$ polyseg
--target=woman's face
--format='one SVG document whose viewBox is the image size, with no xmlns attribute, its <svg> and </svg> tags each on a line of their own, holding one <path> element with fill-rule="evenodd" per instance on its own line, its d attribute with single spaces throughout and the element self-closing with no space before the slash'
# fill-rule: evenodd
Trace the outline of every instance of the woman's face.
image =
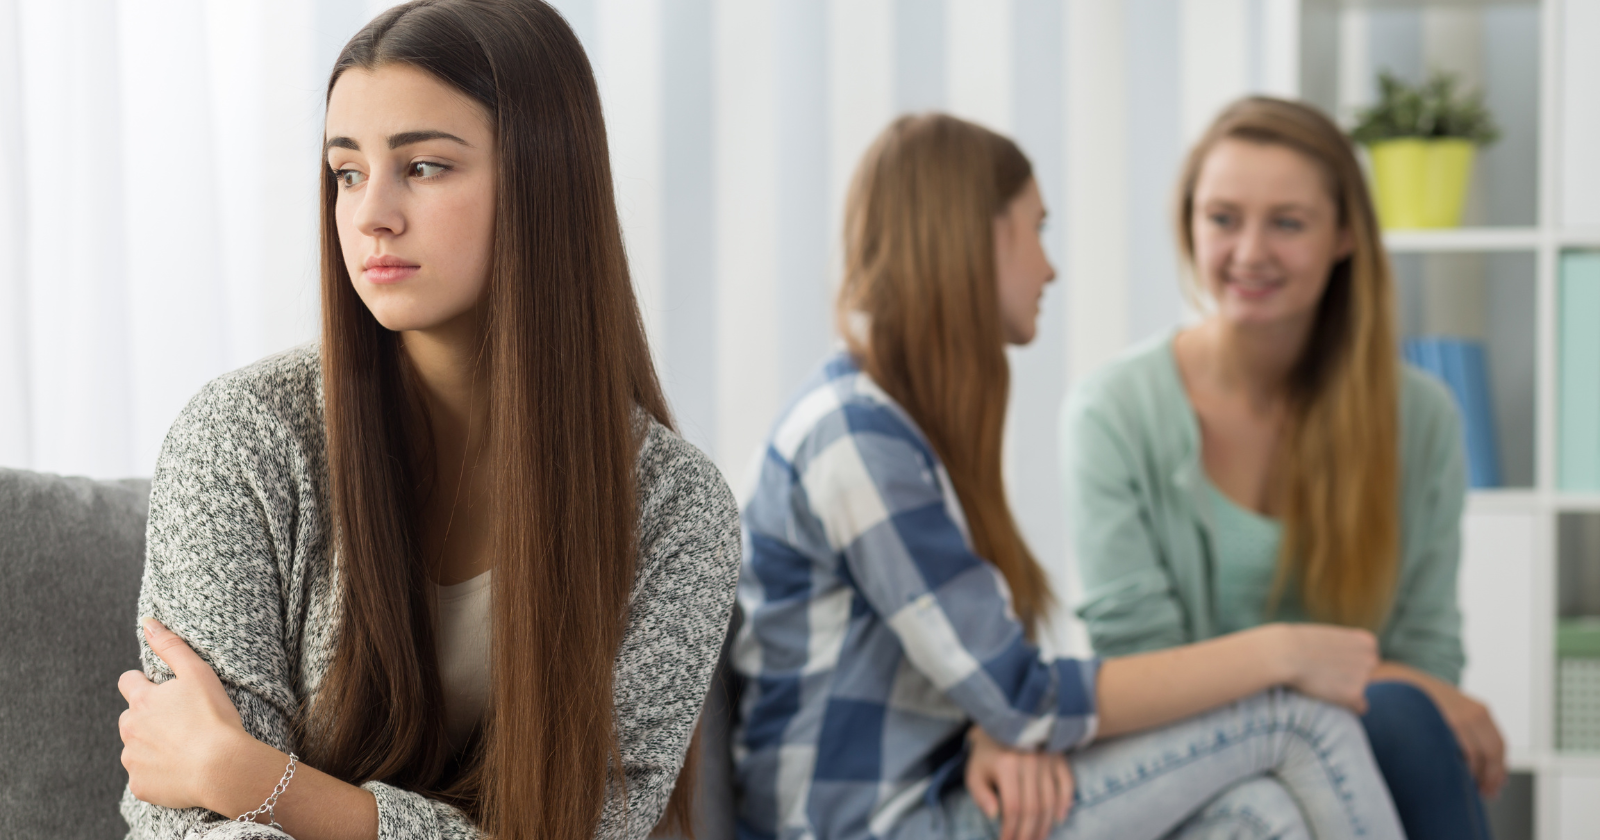
<svg viewBox="0 0 1600 840">
<path fill-rule="evenodd" d="M 342 254 L 357 293 L 381 325 L 393 331 L 436 329 L 473 316 L 486 287 L 492 251 L 496 179 L 493 134 L 487 113 L 480 105 L 426 73 L 409 65 L 388 65 L 373 71 L 352 68 L 339 77 L 328 100 L 325 159 L 339 181 L 335 215 Z"/>
<path fill-rule="evenodd" d="M 1037 184 L 1031 177 L 1019 193 L 995 219 L 996 271 L 1004 338 L 1010 344 L 1024 345 L 1032 341 L 1036 333 L 1040 302 L 1045 286 L 1055 278 L 1055 270 L 1045 254 L 1040 235 L 1046 213 Z"/>
<path fill-rule="evenodd" d="M 1202 285 L 1216 303 L 1217 314 L 1230 324 L 1264 326 L 1312 321 L 1334 265 L 1350 254 L 1353 244 L 1348 230 L 1340 229 L 1336 205 L 1322 171 L 1312 159 L 1286 146 L 1229 139 L 1219 142 L 1204 159 L 1195 187 L 1192 226 L 1196 264 Z"/>
</svg>

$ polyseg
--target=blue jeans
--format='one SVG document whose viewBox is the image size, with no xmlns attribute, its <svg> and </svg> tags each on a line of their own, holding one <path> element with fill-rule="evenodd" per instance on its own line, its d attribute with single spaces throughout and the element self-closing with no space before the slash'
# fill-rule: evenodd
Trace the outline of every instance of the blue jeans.
<svg viewBox="0 0 1600 840">
<path fill-rule="evenodd" d="M 1490 835 L 1483 802 L 1453 733 L 1430 698 L 1417 687 L 1398 681 L 1371 684 L 1366 693 L 1370 710 L 1361 718 L 1379 768 L 1385 780 L 1409 840 L 1489 840 Z"/>
<path fill-rule="evenodd" d="M 1277 689 L 1163 728 L 1096 743 L 1069 756 L 1076 784 L 1075 801 L 1067 820 L 1052 831 L 1051 840 L 1134 840 L 1236 838 L 1380 838 L 1402 840 L 1400 823 L 1357 718 L 1351 713 L 1282 689 Z M 943 836 L 949 840 L 993 840 L 999 836 L 999 824 L 983 815 L 964 788 L 952 791 L 942 799 Z"/>
</svg>

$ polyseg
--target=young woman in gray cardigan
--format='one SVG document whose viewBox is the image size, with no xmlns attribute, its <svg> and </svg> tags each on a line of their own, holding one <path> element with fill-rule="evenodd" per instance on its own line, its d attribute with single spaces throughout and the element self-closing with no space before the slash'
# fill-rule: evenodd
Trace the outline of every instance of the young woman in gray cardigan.
<svg viewBox="0 0 1600 840">
<path fill-rule="evenodd" d="M 612 192 L 599 95 L 577 38 L 554 11 L 538 0 L 443 0 L 402 5 L 378 17 L 345 46 L 329 84 L 322 193 L 323 339 L 215 380 L 188 405 L 170 432 L 155 473 L 143 592 L 144 667 L 118 682 L 130 706 L 120 719 L 129 784 L 122 808 L 133 838 L 645 838 L 666 811 L 685 819 L 689 792 L 675 787 L 726 627 L 738 568 L 737 510 L 718 472 L 706 458 L 671 432 L 630 284 Z"/>
</svg>

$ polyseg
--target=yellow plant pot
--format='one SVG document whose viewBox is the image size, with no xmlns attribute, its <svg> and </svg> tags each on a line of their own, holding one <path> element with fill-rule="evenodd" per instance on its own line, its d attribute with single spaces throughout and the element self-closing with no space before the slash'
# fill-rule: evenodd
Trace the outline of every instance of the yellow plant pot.
<svg viewBox="0 0 1600 840">
<path fill-rule="evenodd" d="M 1446 228 L 1459 226 L 1470 178 L 1476 148 L 1471 141 L 1463 139 L 1432 139 L 1408 138 L 1377 142 L 1369 146 L 1372 164 L 1375 198 L 1381 225 L 1386 229 Z"/>
</svg>

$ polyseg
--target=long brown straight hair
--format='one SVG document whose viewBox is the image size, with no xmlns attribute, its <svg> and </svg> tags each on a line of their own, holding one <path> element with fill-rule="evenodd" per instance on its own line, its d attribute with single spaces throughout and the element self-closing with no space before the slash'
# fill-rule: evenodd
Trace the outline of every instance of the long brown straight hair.
<svg viewBox="0 0 1600 840">
<path fill-rule="evenodd" d="M 1180 179 L 1177 203 L 1177 231 L 1181 254 L 1187 265 L 1192 299 L 1204 303 L 1195 282 L 1194 201 L 1196 185 L 1207 156 L 1218 143 L 1228 139 L 1291 148 L 1319 168 L 1338 212 L 1338 225 L 1352 235 L 1353 252 L 1333 266 L 1305 349 L 1290 373 L 1287 416 L 1274 467 L 1285 529 L 1272 599 L 1275 603 L 1288 585 L 1297 585 L 1303 606 L 1314 619 L 1377 629 L 1389 611 L 1400 561 L 1399 374 L 1392 274 L 1363 174 L 1350 142 L 1332 121 L 1315 109 L 1297 102 L 1250 96 L 1225 109 L 1189 153 Z"/>
<path fill-rule="evenodd" d="M 601 103 L 590 65 L 575 35 L 555 10 L 539 0 L 418 0 L 386 11 L 350 39 L 335 63 L 328 94 L 345 71 L 401 64 L 424 70 L 483 106 L 494 130 L 498 171 L 492 253 L 481 360 L 489 390 L 493 520 L 492 695 L 486 723 L 463 762 L 452 759 L 444 730 L 431 587 L 417 526 L 435 466 L 422 409 L 397 334 L 383 328 L 358 298 L 344 263 L 335 220 L 336 179 L 324 164 L 321 177 L 322 353 L 331 495 L 342 613 L 332 663 L 299 723 L 306 762 L 353 784 L 375 779 L 445 799 L 467 810 L 492 837 L 579 840 L 593 836 L 606 797 L 624 793 L 613 701 L 613 666 L 627 620 L 638 545 L 636 462 L 642 429 L 636 411 L 670 425 L 633 293 L 614 200 Z M 674 792 L 674 814 L 687 816 L 688 785 Z"/>
<path fill-rule="evenodd" d="M 1008 506 L 1002 475 L 1002 442 L 1010 383 L 996 277 L 995 219 L 1032 179 L 1032 165 L 1013 141 L 972 123 L 938 113 L 898 118 L 877 138 L 858 165 L 848 195 L 845 214 L 843 283 L 837 301 L 838 327 L 862 369 L 912 416 L 944 464 L 966 517 L 974 549 L 1000 570 L 1010 588 L 1018 617 L 1032 633 L 1053 599 L 1047 577 L 1022 538 Z"/>
</svg>

